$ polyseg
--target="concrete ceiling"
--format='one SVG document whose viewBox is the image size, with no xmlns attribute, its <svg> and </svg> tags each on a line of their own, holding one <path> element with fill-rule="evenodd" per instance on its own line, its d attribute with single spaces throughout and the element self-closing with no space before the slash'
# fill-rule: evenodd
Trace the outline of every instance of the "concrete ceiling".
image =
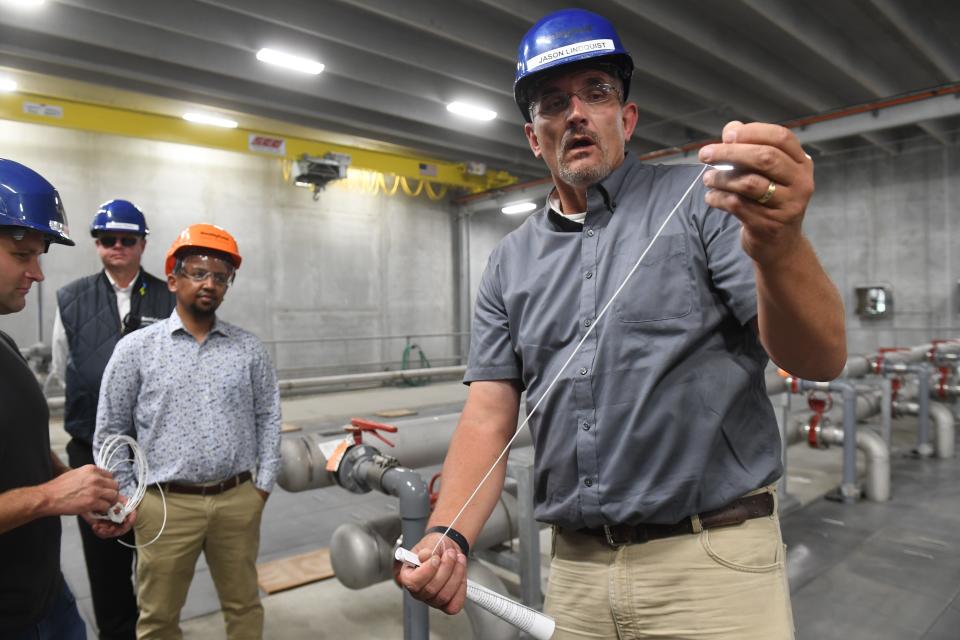
<svg viewBox="0 0 960 640">
<path fill-rule="evenodd" d="M 167 0 L 158 3 L 123 0 L 50 0 L 36 9 L 15 9 L 0 2 L 0 66 L 227 110 L 412 150 L 427 156 L 457 161 L 474 160 L 528 179 L 544 175 L 543 167 L 530 153 L 521 131 L 522 119 L 512 99 L 514 57 L 519 39 L 538 17 L 569 4 L 555 0 Z M 779 122 L 960 81 L 960 3 L 955 0 L 671 0 L 600 0 L 575 3 L 613 19 L 637 66 L 631 96 L 640 106 L 641 121 L 630 148 L 640 154 L 716 136 L 730 118 Z M 935 118 L 922 111 L 915 121 L 848 135 L 840 125 L 830 138 L 811 143 L 812 153 L 833 154 L 867 146 L 894 154 L 910 144 L 953 144 L 958 138 L 960 118 L 953 111 Z M 326 70 L 318 76 L 301 75 L 257 62 L 254 54 L 263 46 L 296 53 L 324 62 Z M 481 104 L 498 112 L 498 118 L 485 124 L 447 113 L 445 105 L 453 99 Z"/>
</svg>

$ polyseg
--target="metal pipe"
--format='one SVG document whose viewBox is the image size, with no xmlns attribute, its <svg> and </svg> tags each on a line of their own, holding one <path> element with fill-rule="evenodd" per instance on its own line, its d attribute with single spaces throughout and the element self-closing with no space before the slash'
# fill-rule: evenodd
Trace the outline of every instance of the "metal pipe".
<svg viewBox="0 0 960 640">
<path fill-rule="evenodd" d="M 426 484 L 421 476 L 412 470 L 400 467 L 396 467 L 388 470 L 379 477 L 380 488 L 383 492 L 398 498 L 401 521 L 401 533 L 406 545 L 411 545 L 423 538 L 430 509 L 429 491 Z M 429 635 L 429 611 L 426 604 L 413 598 L 409 591 L 404 590 L 403 596 L 404 614 L 404 638 L 410 640 L 427 639 Z"/>
<path fill-rule="evenodd" d="M 337 578 L 345 586 L 351 589 L 361 589 L 393 578 L 394 544 L 401 532 L 401 523 L 396 513 L 388 513 L 364 522 L 343 524 L 334 531 L 330 545 L 331 562 Z M 472 551 L 481 551 L 515 538 L 518 533 L 518 500 L 508 492 L 502 492 L 501 497 L 472 547 Z"/>
<path fill-rule="evenodd" d="M 843 398 L 843 435 L 842 439 L 843 457 L 842 482 L 840 488 L 840 492 L 844 502 L 854 502 L 859 496 L 859 490 L 857 486 L 856 452 L 857 448 L 857 431 L 856 427 L 857 419 L 857 389 L 849 382 L 838 380 L 827 382 L 816 382 L 805 380 L 799 380 L 799 389 L 804 390 L 823 390 L 841 393 Z"/>
<path fill-rule="evenodd" d="M 459 419 L 459 414 L 453 413 L 434 417 L 394 422 L 399 431 L 388 436 L 396 446 L 387 450 L 402 466 L 415 469 L 441 463 L 445 457 L 451 439 Z M 332 474 L 326 470 L 327 457 L 324 452 L 337 442 L 347 437 L 316 434 L 283 437 L 281 441 L 281 466 L 277 481 L 284 490 L 293 492 L 326 487 L 335 484 Z M 514 449 L 533 444 L 526 428 L 514 443 Z"/>
<path fill-rule="evenodd" d="M 954 457 L 955 443 L 955 422 L 951 410 L 941 403 L 931 402 L 929 408 L 934 425 L 934 442 L 933 451 L 937 458 L 945 459 Z M 906 415 L 918 415 L 920 410 L 920 403 L 908 401 L 896 401 L 893 408 L 899 413 Z"/>
<path fill-rule="evenodd" d="M 907 348 L 902 351 L 892 351 L 883 353 L 883 362 L 902 364 L 927 361 L 933 352 L 935 359 L 954 360 L 960 359 L 960 341 L 956 340 L 946 342 L 928 343 Z M 878 355 L 851 355 L 848 359 L 839 378 L 860 378 L 874 372 Z M 767 395 L 776 395 L 788 391 L 788 385 L 787 380 L 775 371 L 768 371 L 765 377 L 767 391 Z M 960 392 L 959 386 L 956 392 Z"/>
<path fill-rule="evenodd" d="M 449 366 L 432 368 L 350 374 L 283 380 L 278 383 L 281 392 L 308 389 L 314 389 L 331 386 L 339 386 L 352 384 L 394 382 L 403 380 L 455 376 L 463 375 L 466 366 Z"/>
<path fill-rule="evenodd" d="M 919 403 L 917 443 L 916 450 L 918 455 L 925 457 L 932 456 L 934 451 L 929 439 L 930 376 L 931 372 L 929 365 L 925 362 L 915 366 L 918 375 L 919 389 Z"/>
<path fill-rule="evenodd" d="M 910 385 L 904 388 L 904 397 L 915 397 L 919 400 L 917 413 L 918 419 L 917 442 L 914 452 L 921 457 L 928 457 L 933 455 L 933 448 L 929 441 L 929 411 L 931 388 L 930 382 L 931 368 L 927 362 L 921 362 L 917 364 L 901 364 L 884 362 L 880 372 L 885 374 L 894 373 L 907 373 L 916 374 L 917 378 L 916 385 Z"/>
<path fill-rule="evenodd" d="M 454 366 L 352 374 L 280 380 L 278 384 L 282 398 L 307 392 L 320 391 L 325 388 L 361 384 L 372 384 L 410 380 L 414 380 L 462 376 L 466 370 L 465 366 L 458 365 Z M 47 397 L 48 406 L 50 410 L 62 410 L 66 399 L 62 396 Z"/>
<path fill-rule="evenodd" d="M 866 429 L 856 430 L 856 448 L 864 453 L 866 463 L 865 478 L 865 494 L 867 498 L 876 501 L 888 501 L 890 494 L 890 472 L 889 451 L 881 437 Z M 843 420 L 850 404 L 846 401 L 842 408 L 837 407 L 825 415 L 826 425 L 818 425 L 819 429 L 820 439 L 824 444 L 841 445 L 845 442 L 843 429 L 830 426 L 831 421 L 835 422 Z M 860 392 L 855 398 L 853 415 L 856 422 L 880 413 L 882 405 L 882 393 L 877 390 L 872 392 Z M 788 443 L 792 444 L 806 440 L 811 429 L 817 429 L 811 425 L 808 418 L 793 421 L 787 430 Z M 823 385 L 828 383 L 809 383 L 815 385 Z"/>
<path fill-rule="evenodd" d="M 398 498 L 403 540 L 419 540 L 423 537 L 430 509 L 428 488 L 421 476 L 412 470 L 397 466 L 396 460 L 381 454 L 376 448 L 365 445 L 355 445 L 349 449 L 341 461 L 336 473 L 337 484 L 354 493 L 362 493 L 375 490 Z M 429 633 L 428 605 L 413 598 L 409 592 L 404 589 L 403 598 L 404 622 L 404 640 L 428 640 Z"/>
<path fill-rule="evenodd" d="M 937 402 L 931 402 L 929 409 L 934 424 L 935 448 L 936 456 L 941 459 L 953 458 L 955 454 L 955 424 L 952 412 L 947 406 Z"/>
</svg>

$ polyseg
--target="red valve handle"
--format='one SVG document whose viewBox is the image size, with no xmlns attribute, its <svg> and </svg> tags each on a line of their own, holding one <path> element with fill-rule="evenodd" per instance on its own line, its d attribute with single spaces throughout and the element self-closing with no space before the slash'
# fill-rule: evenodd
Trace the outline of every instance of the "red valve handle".
<svg viewBox="0 0 960 640">
<path fill-rule="evenodd" d="M 432 510 L 438 500 L 439 494 L 439 488 L 436 486 L 440 480 L 442 472 L 438 472 L 433 475 L 428 484 L 428 489 L 430 505 Z"/>
<path fill-rule="evenodd" d="M 816 390 L 811 390 L 807 396 L 808 407 L 817 415 L 822 415 L 830 411 L 833 406 L 833 397 L 827 392 Z"/>
<path fill-rule="evenodd" d="M 355 444 L 362 444 L 363 433 L 365 432 L 379 439 L 391 447 L 395 447 L 394 443 L 382 436 L 379 432 L 382 431 L 392 433 L 398 432 L 398 428 L 392 425 L 381 423 L 359 418 L 352 418 L 350 424 L 344 427 L 345 431 L 352 433 Z"/>
</svg>

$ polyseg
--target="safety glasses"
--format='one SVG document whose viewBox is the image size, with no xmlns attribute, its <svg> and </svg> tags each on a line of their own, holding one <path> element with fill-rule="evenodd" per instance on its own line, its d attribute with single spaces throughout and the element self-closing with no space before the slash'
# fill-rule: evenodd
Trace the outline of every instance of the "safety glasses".
<svg viewBox="0 0 960 640">
<path fill-rule="evenodd" d="M 214 284 L 221 287 L 227 287 L 233 282 L 234 276 L 234 272 L 220 272 L 208 271 L 204 269 L 188 269 L 184 268 L 180 273 L 194 282 L 201 283 L 205 281 L 209 278 L 212 278 Z"/>
<path fill-rule="evenodd" d="M 535 114 L 543 116 L 552 116 L 564 113 L 569 109 L 572 97 L 575 95 L 581 100 L 583 104 L 591 106 L 605 104 L 615 99 L 620 100 L 620 91 L 614 86 L 607 83 L 594 83 L 574 92 L 554 91 L 547 91 L 532 102 L 531 109 Z"/>
<path fill-rule="evenodd" d="M 120 237 L 110 236 L 102 236 L 97 239 L 101 245 L 106 248 L 111 248 L 119 241 L 123 247 L 129 248 L 134 246 L 138 243 L 139 238 L 127 236 Z"/>
</svg>

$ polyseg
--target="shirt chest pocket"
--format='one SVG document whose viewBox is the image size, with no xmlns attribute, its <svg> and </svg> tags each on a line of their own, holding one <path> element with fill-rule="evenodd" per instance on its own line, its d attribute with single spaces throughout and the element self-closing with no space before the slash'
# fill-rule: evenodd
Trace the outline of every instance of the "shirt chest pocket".
<svg viewBox="0 0 960 640">
<path fill-rule="evenodd" d="M 689 260 L 685 233 L 661 236 L 657 239 L 614 302 L 614 308 L 621 322 L 628 323 L 644 323 L 683 317 L 693 310 L 693 284 L 689 269 Z M 616 287 L 621 283 L 637 260 L 625 255 L 620 257 L 621 264 L 616 276 Z M 649 242 L 648 238 L 637 243 L 637 251 L 642 252 Z"/>
</svg>

